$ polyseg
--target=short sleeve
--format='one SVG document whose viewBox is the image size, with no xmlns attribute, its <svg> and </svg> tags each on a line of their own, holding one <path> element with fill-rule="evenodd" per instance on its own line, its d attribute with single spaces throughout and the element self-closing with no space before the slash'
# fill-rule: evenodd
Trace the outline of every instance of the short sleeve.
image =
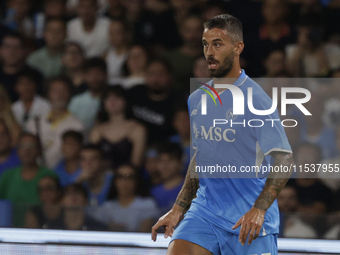
<svg viewBox="0 0 340 255">
<path fill-rule="evenodd" d="M 256 122 L 256 126 L 261 126 L 259 127 L 251 127 L 254 129 L 255 135 L 261 149 L 265 156 L 269 154 L 274 151 L 279 151 L 283 152 L 292 153 L 292 150 L 289 143 L 283 126 L 279 115 L 277 110 L 269 115 L 260 115 L 250 114 L 252 115 L 251 119 L 255 119 L 263 121 Z M 263 92 L 260 96 L 255 97 L 253 101 L 254 108 L 258 110 L 266 110 L 271 108 L 272 104 L 272 100 Z M 262 127 L 259 123 L 263 123 Z M 253 124 L 255 125 L 255 120 Z"/>
</svg>

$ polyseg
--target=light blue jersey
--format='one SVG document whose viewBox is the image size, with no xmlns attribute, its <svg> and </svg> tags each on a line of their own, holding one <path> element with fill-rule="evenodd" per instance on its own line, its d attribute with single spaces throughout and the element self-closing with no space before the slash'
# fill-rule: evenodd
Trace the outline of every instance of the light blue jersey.
<svg viewBox="0 0 340 255">
<path fill-rule="evenodd" d="M 212 98 L 207 95 L 207 115 L 201 115 L 201 95 L 207 93 L 199 88 L 191 94 L 188 101 L 192 136 L 192 145 L 196 151 L 196 163 L 199 174 L 199 188 L 197 192 L 197 197 L 193 201 L 189 211 L 234 234 L 239 234 L 240 228 L 232 230 L 232 226 L 251 208 L 262 191 L 266 181 L 267 174 L 262 174 L 257 171 L 246 173 L 240 171 L 256 166 L 267 166 L 273 164 L 273 159 L 269 154 L 274 151 L 291 152 L 291 148 L 289 144 L 277 110 L 270 115 L 261 116 L 251 113 L 247 106 L 248 87 L 252 87 L 254 108 L 258 110 L 266 110 L 271 108 L 272 101 L 259 85 L 251 79 L 242 71 L 240 77 L 235 81 L 234 85 L 241 89 L 245 97 L 244 115 L 232 115 L 233 98 L 230 90 L 226 90 L 219 94 L 223 105 L 215 104 Z M 277 234 L 279 230 L 279 213 L 276 199 L 265 215 L 265 219 L 260 236 L 264 236 L 268 234 Z M 228 172 L 213 173 L 203 172 L 204 167 L 217 166 L 233 167 L 236 172 Z M 218 124 L 214 126 L 214 119 L 228 119 L 228 124 Z M 261 125 L 261 119 L 264 124 L 260 127 L 251 127 Z M 249 125 L 248 120 L 253 120 Z"/>
</svg>

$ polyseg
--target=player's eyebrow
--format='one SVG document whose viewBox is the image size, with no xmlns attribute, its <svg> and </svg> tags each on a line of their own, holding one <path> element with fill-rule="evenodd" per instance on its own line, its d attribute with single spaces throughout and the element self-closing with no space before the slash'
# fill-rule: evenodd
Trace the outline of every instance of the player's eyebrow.
<svg viewBox="0 0 340 255">
<path fill-rule="evenodd" d="M 223 40 L 219 38 L 215 38 L 217 39 L 213 39 L 212 42 L 223 42 Z M 201 40 L 203 41 L 201 42 L 206 43 L 206 40 L 204 39 Z"/>
<path fill-rule="evenodd" d="M 223 40 L 219 38 L 212 40 L 214 42 L 223 42 Z"/>
</svg>

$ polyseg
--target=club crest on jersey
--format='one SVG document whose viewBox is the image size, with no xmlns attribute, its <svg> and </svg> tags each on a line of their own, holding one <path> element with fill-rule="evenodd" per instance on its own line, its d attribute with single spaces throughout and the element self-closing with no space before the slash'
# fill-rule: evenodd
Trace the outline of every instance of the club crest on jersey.
<svg viewBox="0 0 340 255">
<path fill-rule="evenodd" d="M 233 121 L 236 120 L 237 116 L 237 115 L 233 113 L 233 108 L 230 108 L 226 113 L 226 118 L 228 121 L 233 120 Z"/>
</svg>

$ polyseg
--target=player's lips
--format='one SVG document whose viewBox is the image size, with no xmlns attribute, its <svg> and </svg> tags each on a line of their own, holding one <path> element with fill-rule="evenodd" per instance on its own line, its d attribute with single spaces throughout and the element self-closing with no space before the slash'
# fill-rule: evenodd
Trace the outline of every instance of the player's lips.
<svg viewBox="0 0 340 255">
<path fill-rule="evenodd" d="M 208 61 L 208 65 L 209 69 L 216 69 L 218 64 L 217 62 L 213 61 Z"/>
</svg>

